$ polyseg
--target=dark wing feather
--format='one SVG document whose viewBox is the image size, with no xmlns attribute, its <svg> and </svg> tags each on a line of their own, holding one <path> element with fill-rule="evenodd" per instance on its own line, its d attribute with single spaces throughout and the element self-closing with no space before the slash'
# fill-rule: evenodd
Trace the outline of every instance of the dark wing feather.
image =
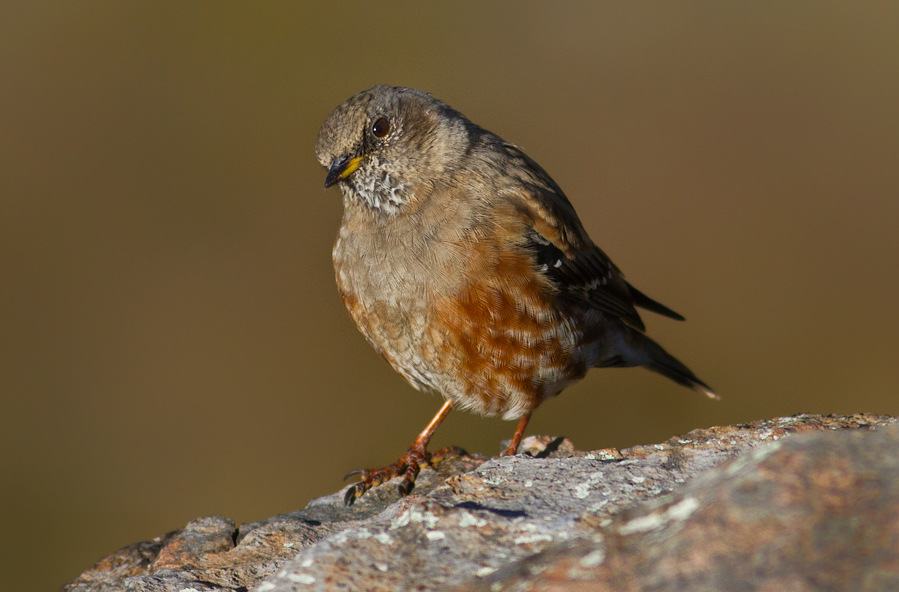
<svg viewBox="0 0 899 592">
<path fill-rule="evenodd" d="M 524 245 L 535 254 L 539 268 L 559 290 L 560 297 L 583 305 L 587 304 L 595 307 L 606 313 L 620 318 L 630 325 L 642 331 L 645 327 L 636 310 L 629 288 L 617 268 L 599 249 L 579 253 L 572 258 L 567 256 L 546 238 L 531 228 Z"/>
<path fill-rule="evenodd" d="M 628 283 L 628 287 L 634 299 L 634 304 L 639 307 L 673 319 L 683 321 L 685 317 L 654 300 L 650 298 L 638 290 Z"/>
<path fill-rule="evenodd" d="M 651 299 L 632 287 L 613 263 L 589 238 L 572 206 L 560 188 L 540 166 L 515 146 L 504 143 L 498 149 L 504 153 L 505 158 L 513 160 L 518 166 L 508 166 L 503 169 L 507 176 L 517 181 L 515 186 L 507 189 L 506 193 L 517 197 L 516 207 L 525 218 L 528 230 L 523 246 L 533 252 L 538 266 L 558 289 L 562 298 L 584 305 L 593 306 L 641 331 L 646 329 L 635 306 L 677 319 L 684 319 L 680 315 Z"/>
</svg>

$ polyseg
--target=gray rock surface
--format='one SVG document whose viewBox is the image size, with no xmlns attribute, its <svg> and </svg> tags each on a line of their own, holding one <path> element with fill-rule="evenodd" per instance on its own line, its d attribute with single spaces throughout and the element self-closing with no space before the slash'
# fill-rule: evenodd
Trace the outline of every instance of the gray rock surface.
<svg viewBox="0 0 899 592">
<path fill-rule="evenodd" d="M 203 590 L 311 591 L 316 590 L 494 590 L 876 590 L 899 589 L 899 428 L 889 416 L 800 416 L 694 431 L 661 444 L 576 453 L 567 441 L 544 438 L 527 439 L 534 457 L 520 456 L 497 459 L 454 458 L 422 471 L 413 494 L 401 499 L 391 483 L 373 489 L 347 509 L 340 492 L 312 501 L 304 510 L 238 528 L 221 517 L 195 519 L 183 530 L 119 550 L 63 588 L 64 592 Z"/>
<path fill-rule="evenodd" d="M 588 590 L 627 591 L 675 591 L 765 590 L 776 591 L 899 591 L 899 424 L 870 433 L 854 432 L 806 434 L 778 441 L 701 475 L 673 494 L 632 508 L 616 516 L 606 527 L 597 523 L 594 538 L 582 537 L 568 545 L 559 545 L 509 566 L 463 589 L 470 591 L 565 591 Z"/>
</svg>

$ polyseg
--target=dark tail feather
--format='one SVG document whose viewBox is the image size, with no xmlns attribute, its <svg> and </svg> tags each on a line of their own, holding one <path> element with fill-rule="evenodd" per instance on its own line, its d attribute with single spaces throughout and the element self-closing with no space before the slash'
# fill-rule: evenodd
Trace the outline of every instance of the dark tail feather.
<svg viewBox="0 0 899 592">
<path fill-rule="evenodd" d="M 634 305 L 655 313 L 677 320 L 686 320 L 683 316 L 650 298 L 638 290 L 628 283 L 628 286 L 632 297 Z"/>
<path fill-rule="evenodd" d="M 669 354 L 660 346 L 646 336 L 641 335 L 642 339 L 641 347 L 650 359 L 648 363 L 643 364 L 644 367 L 668 378 L 679 384 L 693 389 L 714 399 L 720 398 L 709 386 L 698 378 L 691 370 L 678 360 Z"/>
</svg>

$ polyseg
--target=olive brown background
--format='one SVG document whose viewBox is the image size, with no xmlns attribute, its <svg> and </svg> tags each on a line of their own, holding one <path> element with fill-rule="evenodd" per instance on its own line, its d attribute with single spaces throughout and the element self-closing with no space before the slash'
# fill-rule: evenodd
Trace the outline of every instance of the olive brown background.
<svg viewBox="0 0 899 592">
<path fill-rule="evenodd" d="M 899 414 L 896 367 L 899 360 L 899 3 L 519 3 L 447 5 L 407 3 L 225 3 L 7 2 L 0 9 L 0 488 L 5 533 L 0 538 L 1 579 L 7 589 L 54 589 L 120 546 L 175 530 L 194 517 L 219 513 L 244 523 L 291 511 L 339 488 L 345 470 L 393 462 L 439 407 L 439 398 L 414 391 L 380 359 L 354 328 L 335 290 L 329 253 L 343 210 L 338 190 L 323 191 L 324 172 L 313 155 L 317 129 L 336 104 L 376 83 L 414 86 L 433 93 L 483 126 L 524 147 L 563 186 L 591 235 L 638 288 L 688 317 L 684 324 L 645 314 L 650 333 L 723 395 L 716 403 L 643 370 L 598 370 L 538 411 L 528 432 L 568 436 L 581 449 L 652 443 L 692 429 L 802 412 Z M 434 441 L 494 455 L 515 424 L 454 412 Z"/>
</svg>

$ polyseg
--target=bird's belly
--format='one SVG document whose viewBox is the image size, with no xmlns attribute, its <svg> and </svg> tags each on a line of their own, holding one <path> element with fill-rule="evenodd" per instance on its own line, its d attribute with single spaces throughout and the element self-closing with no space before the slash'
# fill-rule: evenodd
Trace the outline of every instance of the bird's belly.
<svg viewBox="0 0 899 592">
<path fill-rule="evenodd" d="M 432 333 L 442 329 L 442 335 L 426 341 L 435 347 L 427 356 L 441 366 L 442 392 L 457 401 L 459 406 L 486 415 L 515 419 L 532 412 L 545 400 L 558 394 L 567 386 L 583 378 L 596 356 L 596 344 L 585 342 L 584 336 L 546 294 L 517 287 L 476 283 L 469 286 L 463 293 L 443 299 L 434 307 L 436 321 L 432 326 Z"/>
<path fill-rule="evenodd" d="M 400 272 L 401 266 L 373 265 L 348 269 L 343 266 L 342 262 L 350 259 L 338 249 L 342 244 L 338 242 L 334 255 L 337 285 L 344 304 L 357 327 L 380 355 L 416 389 L 428 391 L 440 391 L 433 362 L 422 357 L 421 353 L 423 341 L 431 339 L 428 329 L 432 312 L 425 295 L 427 288 L 427 278 L 411 276 Z"/>
<path fill-rule="evenodd" d="M 584 341 L 583 336 L 552 309 L 523 305 L 501 291 L 485 294 L 468 293 L 463 297 L 442 297 L 423 306 L 424 300 L 404 299 L 368 299 L 364 301 L 342 289 L 344 302 L 359 328 L 376 350 L 411 384 L 420 390 L 435 391 L 456 402 L 457 406 L 484 415 L 515 419 L 531 412 L 544 401 L 583 377 L 596 358 L 597 345 Z"/>
</svg>

